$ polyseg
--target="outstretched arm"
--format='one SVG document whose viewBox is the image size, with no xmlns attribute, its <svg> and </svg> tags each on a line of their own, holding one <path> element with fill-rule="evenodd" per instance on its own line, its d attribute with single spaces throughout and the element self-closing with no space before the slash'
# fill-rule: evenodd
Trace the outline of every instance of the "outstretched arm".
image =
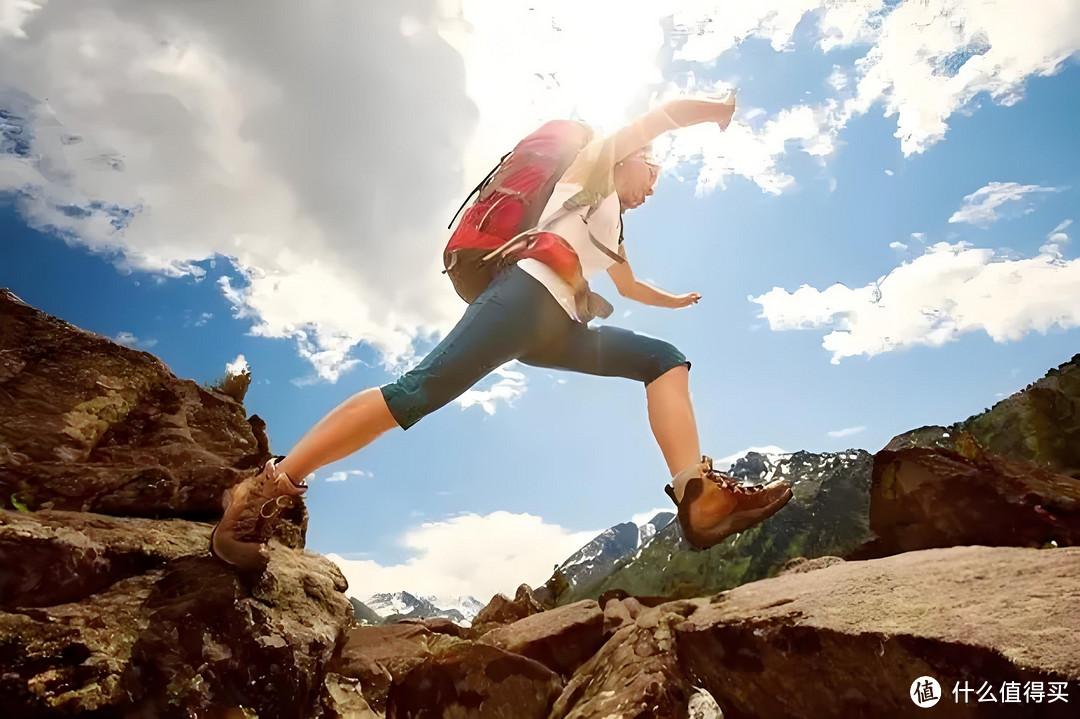
<svg viewBox="0 0 1080 719">
<path fill-rule="evenodd" d="M 706 122 L 716 122 L 721 130 L 726 129 L 730 122 L 735 109 L 735 98 L 733 93 L 724 99 L 696 98 L 677 98 L 666 102 L 642 116 L 629 125 L 619 130 L 614 136 L 614 162 L 619 162 L 634 153 L 665 132 L 676 129 Z"/>
<path fill-rule="evenodd" d="M 661 289 L 635 278 L 628 262 L 613 264 L 607 271 L 620 294 L 629 299 L 648 305 L 675 309 L 695 304 L 702 296 L 698 293 L 687 293 L 679 295 Z M 625 249 L 620 246 L 620 254 L 625 258 Z"/>
</svg>

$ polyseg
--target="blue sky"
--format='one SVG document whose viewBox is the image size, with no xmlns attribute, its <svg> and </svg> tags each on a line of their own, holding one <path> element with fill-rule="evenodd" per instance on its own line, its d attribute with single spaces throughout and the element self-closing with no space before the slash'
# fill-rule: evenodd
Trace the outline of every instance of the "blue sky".
<svg viewBox="0 0 1080 719">
<path fill-rule="evenodd" d="M 635 42 L 594 41 L 610 51 L 592 67 L 587 22 L 554 1 L 529 14 L 482 2 L 464 3 L 458 16 L 420 2 L 407 16 L 382 8 L 364 22 L 344 5 L 336 17 L 301 17 L 283 3 L 250 28 L 252 7 L 240 3 L 225 16 L 153 2 L 121 21 L 109 2 L 92 11 L 51 4 L 0 15 L 0 210 L 0 284 L 50 314 L 157 354 L 181 377 L 210 382 L 241 354 L 255 375 L 245 406 L 267 420 L 273 450 L 284 453 L 324 413 L 354 392 L 390 381 L 427 351 L 464 309 L 437 269 L 448 212 L 505 147 L 545 115 L 577 113 L 607 129 L 638 110 L 650 92 L 739 90 L 739 115 L 723 137 L 714 127 L 677 133 L 655 196 L 625 218 L 628 255 L 637 275 L 673 292 L 701 292 L 700 304 L 673 312 L 619 298 L 605 275 L 593 283 L 617 308 L 608 322 L 668 339 L 692 360 L 691 385 L 704 452 L 721 458 L 758 445 L 819 452 L 859 447 L 874 451 L 908 428 L 963 419 L 1040 376 L 1080 349 L 1080 272 L 1075 243 L 1080 153 L 1075 127 L 1080 101 L 1080 14 L 1067 3 L 1051 3 L 1036 17 L 1021 3 L 1001 3 L 991 18 L 975 3 L 953 3 L 951 13 L 967 22 L 912 25 L 926 4 L 866 3 L 875 12 L 835 18 L 810 3 L 778 13 L 724 6 L 711 22 L 732 36 L 691 33 L 692 46 L 666 38 L 646 10 L 627 12 L 618 28 Z M 479 596 L 545 580 L 548 569 L 600 529 L 664 505 L 665 464 L 649 433 L 642 387 L 632 383 L 512 365 L 477 386 L 490 410 L 456 403 L 315 474 L 309 494 L 309 547 L 339 556 L 358 597 L 391 590 Z M 286 71 L 270 45 L 278 34 L 294 41 Z M 516 40 L 520 54 L 497 68 L 487 61 Z M 553 70 L 559 87 L 538 85 L 529 70 Z M 81 58 L 63 42 L 82 27 Z M 377 32 L 365 51 L 348 40 Z M 535 37 L 538 26 L 555 34 L 547 47 Z M 523 102 L 499 94 L 510 81 Z"/>
</svg>

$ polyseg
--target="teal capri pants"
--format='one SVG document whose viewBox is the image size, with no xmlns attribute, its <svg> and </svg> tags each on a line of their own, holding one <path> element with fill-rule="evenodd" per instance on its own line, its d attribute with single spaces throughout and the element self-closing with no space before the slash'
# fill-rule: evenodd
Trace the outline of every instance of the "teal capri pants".
<svg viewBox="0 0 1080 719">
<path fill-rule="evenodd" d="M 494 369 L 514 359 L 531 366 L 560 369 L 600 376 L 624 377 L 648 384 L 675 366 L 691 364 L 681 352 L 668 342 L 646 335 L 611 326 L 590 327 L 572 320 L 543 284 L 514 264 L 495 277 L 485 291 L 472 302 L 454 328 L 419 364 L 392 383 L 380 388 L 393 417 L 406 430 L 427 415 L 458 397 Z"/>
</svg>

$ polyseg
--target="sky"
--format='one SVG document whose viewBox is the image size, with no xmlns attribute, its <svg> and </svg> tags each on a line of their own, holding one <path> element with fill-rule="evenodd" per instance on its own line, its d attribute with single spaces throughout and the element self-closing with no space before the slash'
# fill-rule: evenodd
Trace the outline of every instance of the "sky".
<svg viewBox="0 0 1080 719">
<path fill-rule="evenodd" d="M 592 285 L 616 306 L 607 323 L 666 339 L 690 358 L 692 395 L 704 453 L 727 459 L 757 446 L 782 451 L 878 450 L 907 429 L 962 420 L 1033 381 L 1080 350 L 1079 172 L 1080 6 L 1071 0 L 1001 0 L 669 2 L 452 0 L 186 3 L 157 0 L 0 0 L 0 283 L 39 309 L 159 357 L 179 376 L 212 383 L 230 366 L 249 366 L 254 378 L 244 406 L 267 421 L 272 450 L 283 454 L 328 411 L 356 392 L 391 382 L 425 355 L 465 309 L 440 269 L 450 215 L 467 192 L 516 141 L 547 119 L 570 116 L 609 133 L 666 98 L 738 90 L 738 110 L 728 130 L 703 125 L 669 134 L 656 143 L 665 168 L 653 198 L 625 217 L 626 252 L 636 275 L 670 291 L 702 293 L 699 304 L 678 310 L 649 307 L 619 297 L 603 274 Z M 308 547 L 338 560 L 357 598 L 385 591 L 480 598 L 545 581 L 551 569 L 602 529 L 670 507 L 662 491 L 669 473 L 649 430 L 641 384 L 508 364 L 406 432 L 398 429 L 310 477 Z"/>
</svg>

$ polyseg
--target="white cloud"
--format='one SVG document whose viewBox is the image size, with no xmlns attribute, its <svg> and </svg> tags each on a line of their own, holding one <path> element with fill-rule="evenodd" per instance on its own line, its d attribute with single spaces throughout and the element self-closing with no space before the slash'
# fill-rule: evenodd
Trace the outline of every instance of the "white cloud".
<svg viewBox="0 0 1080 719">
<path fill-rule="evenodd" d="M 895 241 L 890 243 L 889 247 L 895 250 L 904 251 L 908 250 L 908 245 L 905 244 L 898 241 Z"/>
<path fill-rule="evenodd" d="M 1047 237 L 1047 243 L 1040 247 L 1040 252 L 1053 255 L 1059 255 L 1061 252 L 1061 246 L 1069 242 L 1069 237 L 1063 230 L 1069 227 L 1072 223 L 1072 219 L 1067 219 L 1056 226 Z"/>
<path fill-rule="evenodd" d="M 912 239 L 925 244 L 926 238 L 925 233 L 919 232 L 914 232 L 910 234 Z"/>
<path fill-rule="evenodd" d="M 239 354 L 234 361 L 226 364 L 226 376 L 238 376 L 250 371 L 250 367 L 246 359 L 243 354 Z"/>
<path fill-rule="evenodd" d="M 126 331 L 122 331 L 112 338 L 114 342 L 133 349 L 138 343 L 138 338 L 131 333 Z"/>
<path fill-rule="evenodd" d="M 780 112 L 777 121 L 786 113 L 798 114 L 803 126 L 794 134 L 784 121 L 757 134 L 740 125 L 739 117 L 722 137 L 700 133 L 695 141 L 705 164 L 698 182 L 699 192 L 722 186 L 725 175 L 744 175 L 770 193 L 779 193 L 795 181 L 779 167 L 786 141 L 800 139 L 803 150 L 822 157 L 831 153 L 837 133 L 854 117 L 883 104 L 886 116 L 897 116 L 897 135 L 905 155 L 921 152 L 944 137 L 948 119 L 984 91 L 999 104 L 1011 105 L 1020 99 L 1025 81 L 1031 76 L 1056 74 L 1069 57 L 1080 51 L 1080 6 L 1071 0 L 1047 0 L 1035 14 L 1024 0 L 1001 0 L 990 4 L 979 0 L 927 0 L 891 6 L 880 0 L 840 3 L 791 0 L 783 2 L 730 4 L 718 9 L 712 3 L 686 3 L 681 21 L 689 37 L 676 58 L 709 62 L 750 36 L 767 37 L 776 49 L 789 49 L 794 29 L 806 12 L 817 12 L 817 28 L 821 50 L 869 44 L 871 49 L 849 69 L 835 66 L 829 79 L 842 100 L 831 99 L 802 111 L 798 106 Z M 678 158 L 695 157 L 691 142 L 682 139 Z M 815 129 L 809 129 L 806 114 L 811 114 Z M 847 75 L 857 76 L 854 91 Z M 839 73 L 846 73 L 844 87 Z"/>
<path fill-rule="evenodd" d="M 1080 44 L 1080 7 L 1072 0 L 1044 0 L 1035 13 L 1021 0 L 930 0 L 893 7 L 880 0 L 849 3 L 802 0 L 724 4 L 686 0 L 658 4 L 545 0 L 523 4 L 491 0 L 441 0 L 417 7 L 383 3 L 330 2 L 317 14 L 281 0 L 204 3 L 140 2 L 53 3 L 6 0 L 0 3 L 0 88 L 0 103 L 15 116 L 29 145 L 22 154 L 0 153 L 0 192 L 15 192 L 23 218 L 107 257 L 120 268 L 200 278 L 219 255 L 236 268 L 222 290 L 258 336 L 291 339 L 321 381 L 334 381 L 355 365 L 354 347 L 370 343 L 390 368 L 409 362 L 415 338 L 444 332 L 463 309 L 439 271 L 438 247 L 446 240 L 445 220 L 462 194 L 505 150 L 542 120 L 575 113 L 606 131 L 642 109 L 650 91 L 668 92 L 657 63 L 664 40 L 659 19 L 673 15 L 684 40 L 675 57 L 708 62 L 752 36 L 764 39 L 779 51 L 791 50 L 796 27 L 811 12 L 821 49 L 867 46 L 866 56 L 854 65 L 835 66 L 829 79 L 836 96 L 816 105 L 795 105 L 761 120 L 747 111 L 724 134 L 707 127 L 679 133 L 671 156 L 700 158 L 699 193 L 723 186 L 729 176 L 746 177 L 770 193 L 779 193 L 796 181 L 782 166 L 786 153 L 798 150 L 824 162 L 850 118 L 881 104 L 896 119 L 904 153 L 920 152 L 944 136 L 948 118 L 982 91 L 1004 105 L 1017 101 L 1027 77 L 1056 73 Z M 723 86 L 690 79 L 689 90 L 718 90 Z"/>
<path fill-rule="evenodd" d="M 973 224 L 987 224 L 1000 219 L 996 209 L 1008 201 L 1020 201 L 1028 194 L 1040 192 L 1055 192 L 1057 188 L 1043 187 L 1036 185 L 1021 185 L 1015 182 L 990 182 L 989 184 L 964 197 L 963 206 L 948 219 L 949 223 L 965 222 Z"/>
<path fill-rule="evenodd" d="M 394 361 L 406 355 L 413 336 L 449 327 L 463 308 L 440 272 L 438 243 L 446 238 L 445 223 L 467 181 L 461 161 L 475 123 L 475 106 L 467 96 L 461 57 L 437 35 L 435 6 L 402 8 L 394 4 L 335 2 L 316 14 L 286 2 L 183 3 L 147 2 L 47 3 L 30 15 L 7 2 L 0 19 L 2 28 L 18 27 L 25 37 L 0 44 L 0 105 L 13 114 L 30 146 L 22 154 L 0 153 L 0 191 L 15 191 L 18 210 L 33 227 L 53 230 L 128 269 L 146 270 L 172 277 L 205 274 L 200 264 L 219 256 L 232 260 L 244 282 L 232 282 L 234 302 L 254 322 L 257 335 L 295 339 L 322 379 L 332 380 L 348 367 L 348 349 L 363 340 Z M 416 18 L 421 30 L 406 38 L 400 31 L 403 14 Z"/>
<path fill-rule="evenodd" d="M 837 132 L 833 117 L 836 107 L 835 100 L 820 106 L 800 105 L 782 110 L 756 131 L 746 122 L 736 118 L 722 134 L 712 125 L 693 126 L 661 137 L 655 144 L 658 155 L 666 157 L 665 164 L 699 160 L 701 164 L 697 179 L 697 191 L 700 196 L 718 187 L 726 187 L 725 178 L 734 175 L 745 177 L 770 194 L 779 194 L 794 183 L 794 178 L 779 168 L 780 159 L 789 151 L 789 143 L 795 143 L 806 154 L 819 158 L 832 153 Z"/>
<path fill-rule="evenodd" d="M 895 173 L 891 170 L 887 169 L 884 171 L 887 176 L 893 176 L 894 174 Z"/>
<path fill-rule="evenodd" d="M 862 13 L 864 32 L 855 34 L 873 38 L 874 46 L 857 64 L 860 76 L 856 96 L 845 102 L 845 115 L 866 113 L 874 103 L 883 103 L 887 116 L 897 115 L 897 135 L 905 155 L 921 152 L 944 137 L 950 116 L 985 91 L 997 104 L 1012 105 L 1022 97 L 1024 84 L 1028 77 L 1055 74 L 1080 47 L 1080 5 L 1073 0 L 1044 0 L 1035 12 L 1026 0 L 925 0 L 902 3 L 881 17 L 882 2 L 847 3 L 849 13 Z M 826 49 L 852 41 L 849 35 L 840 40 L 821 43 Z"/>
<path fill-rule="evenodd" d="M 487 515 L 467 514 L 436 522 L 429 522 L 405 533 L 400 542 L 412 555 L 400 564 L 384 566 L 374 561 L 351 561 L 334 554 L 327 555 L 339 565 L 349 582 L 349 595 L 365 597 L 377 592 L 406 591 L 418 595 L 472 595 L 485 602 L 498 591 L 512 596 L 518 584 L 527 583 L 535 588 L 547 580 L 553 568 L 598 534 L 600 530 L 577 532 L 546 522 L 538 516 L 497 511 Z"/>
<path fill-rule="evenodd" d="M 335 471 L 325 478 L 325 481 L 330 482 L 343 482 L 347 480 L 351 477 L 365 477 L 369 478 L 373 477 L 373 473 L 369 471 L 357 470 L 347 470 L 343 471 Z"/>
<path fill-rule="evenodd" d="M 477 385 L 489 385 L 484 389 L 470 389 L 457 398 L 456 402 L 464 409 L 475 405 L 479 406 L 489 415 L 495 414 L 497 401 L 505 401 L 509 406 L 513 406 L 514 401 L 525 393 L 527 384 L 524 373 L 508 369 L 517 362 L 513 361 L 493 370 L 489 376 Z M 498 376 L 497 380 L 491 379 Z"/>
<path fill-rule="evenodd" d="M 158 343 L 158 339 L 140 339 L 130 332 L 126 331 L 122 331 L 112 338 L 115 343 L 131 348 L 140 348 L 147 349 L 153 347 Z"/>
<path fill-rule="evenodd" d="M 976 249 L 965 243 L 937 243 L 911 262 L 904 262 L 886 276 L 855 290 L 838 283 L 822 291 L 805 285 L 790 293 L 779 287 L 750 300 L 761 305 L 761 317 L 767 318 L 772 330 L 827 329 L 822 346 L 831 353 L 834 365 L 847 356 L 870 355 L 921 345 L 940 346 L 970 332 L 984 331 L 997 342 L 1015 341 L 1032 331 L 1045 333 L 1053 328 L 1067 329 L 1080 326 L 1080 260 L 1064 260 L 1058 252 L 1044 251 L 1032 258 L 1004 260 L 991 249 Z"/>
<path fill-rule="evenodd" d="M 649 510 L 632 515 L 629 521 L 640 526 L 650 521 L 659 513 L 664 512 L 675 513 L 677 509 L 674 504 L 664 507 L 655 507 Z"/>
<path fill-rule="evenodd" d="M 39 9 L 48 0 L 41 0 L 37 2 L 30 0 L 0 0 L 0 40 L 6 35 L 21 39 L 27 37 L 23 27 L 32 14 Z"/>
<path fill-rule="evenodd" d="M 851 427 L 838 430 L 828 431 L 827 436 L 834 438 L 842 438 L 860 433 L 868 429 L 864 426 L 859 426 L 855 427 Z"/>
<path fill-rule="evenodd" d="M 834 65 L 832 72 L 826 81 L 828 85 L 838 92 L 847 86 L 849 80 L 846 72 L 838 66 Z"/>
</svg>

